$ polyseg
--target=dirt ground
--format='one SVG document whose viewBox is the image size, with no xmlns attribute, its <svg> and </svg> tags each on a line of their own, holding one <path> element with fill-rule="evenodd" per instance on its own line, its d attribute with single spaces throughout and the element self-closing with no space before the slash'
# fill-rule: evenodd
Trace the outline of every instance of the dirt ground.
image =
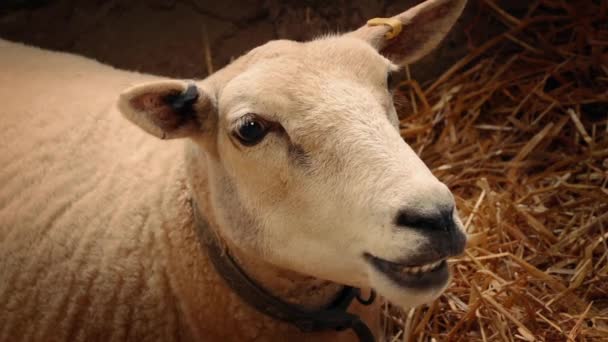
<svg viewBox="0 0 608 342">
<path fill-rule="evenodd" d="M 347 31 L 362 25 L 369 18 L 395 15 L 421 1 L 417 0 L 322 1 L 318 0 L 297 1 L 293 0 L 228 0 L 216 1 L 194 0 L 4 0 L 0 2 L 0 37 L 50 49 L 77 53 L 120 68 L 179 78 L 203 78 L 209 73 L 204 53 L 204 41 L 209 43 L 212 68 L 216 70 L 250 49 L 273 39 L 307 40 L 326 33 Z M 467 49 L 482 42 L 502 29 L 501 24 L 485 12 L 482 0 L 472 0 L 460 21 L 439 49 L 412 68 L 413 76 L 422 81 L 436 76 L 466 53 Z M 526 1 L 505 1 L 514 12 L 524 10 Z"/>
</svg>

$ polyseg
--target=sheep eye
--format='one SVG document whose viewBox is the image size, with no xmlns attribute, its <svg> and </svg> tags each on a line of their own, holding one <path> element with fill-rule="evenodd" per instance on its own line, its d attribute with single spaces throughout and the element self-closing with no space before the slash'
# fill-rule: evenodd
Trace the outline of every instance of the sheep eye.
<svg viewBox="0 0 608 342">
<path fill-rule="evenodd" d="M 259 119 L 253 114 L 247 114 L 240 119 L 238 123 L 235 131 L 235 135 L 242 144 L 246 146 L 251 146 L 255 145 L 263 140 L 268 131 L 268 125 L 264 121 Z"/>
</svg>

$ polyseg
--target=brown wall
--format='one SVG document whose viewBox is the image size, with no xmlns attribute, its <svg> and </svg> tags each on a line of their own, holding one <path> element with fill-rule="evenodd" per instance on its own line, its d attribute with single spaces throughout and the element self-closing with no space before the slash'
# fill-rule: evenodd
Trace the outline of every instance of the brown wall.
<svg viewBox="0 0 608 342">
<path fill-rule="evenodd" d="M 372 17 L 394 15 L 419 2 L 415 0 L 322 1 L 234 0 L 209 1 L 199 0 L 139 0 L 135 1 L 101 0 L 46 0 L 47 5 L 34 8 L 3 8 L 0 1 L 0 37 L 52 49 L 73 52 L 94 58 L 117 67 L 180 78 L 201 78 L 207 75 L 203 49 L 204 27 L 207 33 L 213 66 L 216 70 L 244 52 L 269 40 L 283 38 L 299 40 L 306 40 L 321 34 L 354 29 Z M 435 76 L 464 54 L 471 43 L 475 45 L 502 30 L 502 26 L 480 0 L 470 0 L 465 13 L 450 35 L 436 52 L 412 68 L 415 77 L 424 80 Z M 517 13 L 527 1 L 504 1 L 500 4 Z M 40 0 L 8 0 L 16 3 Z"/>
</svg>

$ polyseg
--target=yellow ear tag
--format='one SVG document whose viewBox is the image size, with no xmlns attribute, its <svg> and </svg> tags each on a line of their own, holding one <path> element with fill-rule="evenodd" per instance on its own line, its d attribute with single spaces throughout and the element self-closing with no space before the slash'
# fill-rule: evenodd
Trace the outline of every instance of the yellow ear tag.
<svg viewBox="0 0 608 342">
<path fill-rule="evenodd" d="M 395 18 L 374 18 L 367 21 L 367 25 L 371 26 L 386 25 L 392 29 L 386 33 L 385 36 L 386 39 L 392 39 L 399 35 L 402 30 L 402 22 Z"/>
</svg>

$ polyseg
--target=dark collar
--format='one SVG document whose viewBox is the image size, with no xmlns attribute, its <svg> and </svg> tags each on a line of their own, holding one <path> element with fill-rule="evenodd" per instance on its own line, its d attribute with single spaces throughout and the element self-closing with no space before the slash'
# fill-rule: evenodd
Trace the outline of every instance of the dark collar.
<svg viewBox="0 0 608 342">
<path fill-rule="evenodd" d="M 326 308 L 315 311 L 308 311 L 298 306 L 287 303 L 269 293 L 246 274 L 226 249 L 221 246 L 215 234 L 209 229 L 209 225 L 201 215 L 197 206 L 192 199 L 192 208 L 199 237 L 204 248 L 207 252 L 216 270 L 231 288 L 241 299 L 260 312 L 281 321 L 289 323 L 294 325 L 304 332 L 313 332 L 335 330 L 353 329 L 361 342 L 375 342 L 373 335 L 365 323 L 356 315 L 346 312 L 347 308 L 355 298 L 364 305 L 369 305 L 375 300 L 375 293 L 373 292 L 368 300 L 361 299 L 359 289 L 345 286 L 335 300 Z"/>
</svg>

